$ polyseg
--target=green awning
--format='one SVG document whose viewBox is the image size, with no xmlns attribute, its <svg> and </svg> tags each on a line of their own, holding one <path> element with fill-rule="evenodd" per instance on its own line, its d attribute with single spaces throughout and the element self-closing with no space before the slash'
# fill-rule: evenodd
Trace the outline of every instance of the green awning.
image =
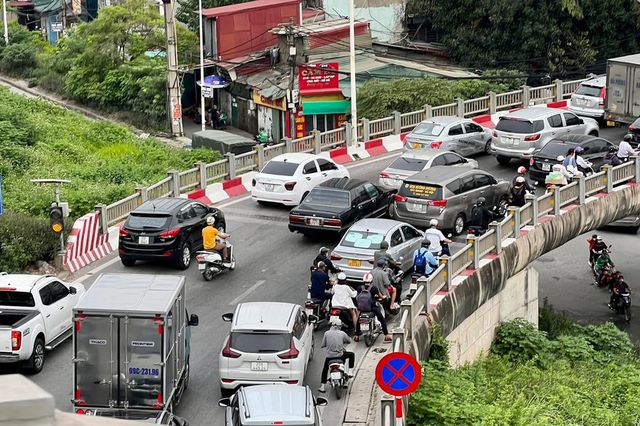
<svg viewBox="0 0 640 426">
<path fill-rule="evenodd" d="M 311 115 L 334 114 L 345 114 L 350 112 L 350 100 L 339 100 L 337 101 L 311 101 L 303 102 L 303 107 L 302 109 L 303 115 Z"/>
</svg>

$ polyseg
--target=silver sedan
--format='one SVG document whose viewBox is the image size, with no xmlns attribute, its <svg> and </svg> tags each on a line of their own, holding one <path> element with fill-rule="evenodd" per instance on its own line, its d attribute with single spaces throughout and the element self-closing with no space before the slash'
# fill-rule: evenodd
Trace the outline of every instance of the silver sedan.
<svg viewBox="0 0 640 426">
<path fill-rule="evenodd" d="M 414 128 L 406 137 L 405 149 L 411 149 L 432 148 L 452 151 L 464 156 L 468 156 L 483 153 L 490 153 L 490 149 L 491 135 L 490 131 L 482 127 L 469 119 L 451 116 L 442 116 L 440 117 L 434 117 L 423 121 Z"/>
</svg>

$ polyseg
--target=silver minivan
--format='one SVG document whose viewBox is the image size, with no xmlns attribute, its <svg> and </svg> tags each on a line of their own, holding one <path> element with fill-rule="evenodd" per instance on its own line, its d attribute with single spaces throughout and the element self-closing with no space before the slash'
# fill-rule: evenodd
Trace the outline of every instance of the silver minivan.
<svg viewBox="0 0 640 426">
<path fill-rule="evenodd" d="M 498 181 L 490 174 L 481 170 L 439 166 L 433 167 L 405 179 L 396 196 L 391 210 L 393 218 L 420 227 L 428 227 L 431 219 L 437 219 L 439 223 L 438 228 L 449 229 L 458 236 L 463 232 L 470 217 L 472 208 L 480 196 L 485 198 L 489 209 L 496 205 L 500 214 L 505 213 L 509 202 L 509 192 L 510 184 L 505 181 Z"/>
<path fill-rule="evenodd" d="M 599 136 L 599 126 L 596 120 L 589 118 L 581 118 L 570 112 L 556 108 L 540 107 L 532 107 L 516 111 L 499 118 L 494 130 L 491 147 L 491 151 L 499 163 L 505 165 L 509 163 L 511 158 L 522 159 L 530 159 L 535 151 L 545 146 L 548 141 L 559 136 L 569 134 L 587 134 L 595 136 Z"/>
</svg>

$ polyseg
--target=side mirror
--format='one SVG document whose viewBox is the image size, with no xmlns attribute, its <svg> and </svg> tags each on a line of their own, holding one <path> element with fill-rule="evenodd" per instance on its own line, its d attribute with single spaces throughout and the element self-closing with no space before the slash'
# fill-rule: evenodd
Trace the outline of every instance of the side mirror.
<svg viewBox="0 0 640 426">
<path fill-rule="evenodd" d="M 310 314 L 309 316 L 308 314 L 308 323 L 310 324 L 314 324 L 318 322 L 319 318 L 315 315 Z"/>
<path fill-rule="evenodd" d="M 73 295 L 73 294 L 77 294 L 77 289 L 75 287 L 71 286 L 69 288 L 69 293 Z"/>
<path fill-rule="evenodd" d="M 191 314 L 188 323 L 189 326 L 198 326 L 199 324 L 199 319 L 198 315 L 194 314 Z"/>
<path fill-rule="evenodd" d="M 328 400 L 325 398 L 321 397 L 317 397 L 316 400 L 316 406 L 325 406 L 328 404 Z"/>
<path fill-rule="evenodd" d="M 221 407 L 228 407 L 231 405 L 231 401 L 230 398 L 223 398 L 218 401 L 218 406 Z"/>
<path fill-rule="evenodd" d="M 222 317 L 223 321 L 227 322 L 231 322 L 233 318 L 233 313 L 226 313 L 222 315 Z"/>
<path fill-rule="evenodd" d="M 579 124 L 584 124 L 584 120 L 580 118 L 578 120 Z"/>
</svg>

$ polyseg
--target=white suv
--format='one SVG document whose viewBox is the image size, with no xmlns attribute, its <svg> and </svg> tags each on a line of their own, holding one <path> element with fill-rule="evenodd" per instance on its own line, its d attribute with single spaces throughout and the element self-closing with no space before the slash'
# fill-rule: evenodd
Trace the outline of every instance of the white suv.
<svg viewBox="0 0 640 426">
<path fill-rule="evenodd" d="M 605 109 L 606 81 L 606 75 L 600 75 L 592 78 L 581 83 L 575 92 L 571 96 L 568 106 L 569 111 L 581 116 L 585 116 L 600 119 L 604 119 Z"/>
<path fill-rule="evenodd" d="M 229 313 L 222 315 L 223 320 L 231 322 L 231 331 L 219 356 L 219 373 L 221 390 L 224 396 L 241 385 L 285 383 L 292 384 L 302 384 L 308 363 L 313 357 L 314 345 L 312 324 L 317 318 L 307 315 L 303 307 L 295 304 L 274 302 L 251 302 L 239 304 L 233 314 Z"/>
</svg>

